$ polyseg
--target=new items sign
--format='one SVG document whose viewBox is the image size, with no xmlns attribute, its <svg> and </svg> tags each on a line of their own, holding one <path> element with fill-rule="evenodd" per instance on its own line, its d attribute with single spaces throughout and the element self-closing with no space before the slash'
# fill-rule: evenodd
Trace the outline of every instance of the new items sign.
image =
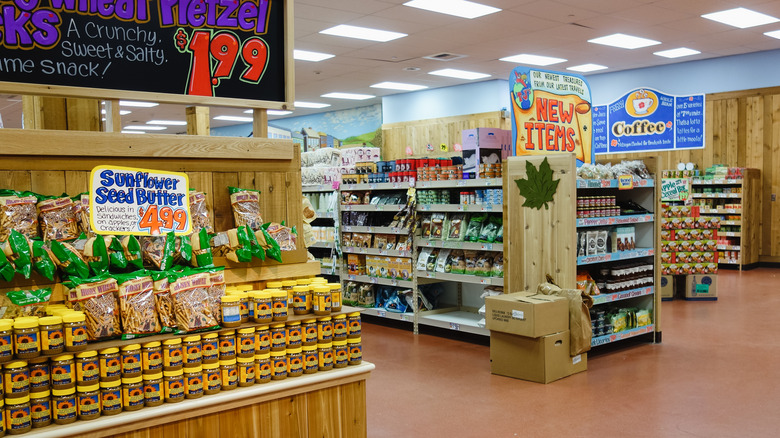
<svg viewBox="0 0 780 438">
<path fill-rule="evenodd" d="M 92 170 L 90 180 L 90 219 L 92 227 L 97 234 L 138 235 L 160 235 L 174 232 L 178 235 L 190 234 L 191 230 L 188 191 L 188 176 L 182 173 L 114 166 L 97 166 Z"/>
<path fill-rule="evenodd" d="M 591 95 L 589 85 L 583 76 L 522 67 L 517 67 L 512 72 L 509 80 L 512 105 L 512 143 L 516 155 L 547 154 L 560 152 L 575 153 L 578 165 L 593 162 L 592 140 Z"/>
<path fill-rule="evenodd" d="M 594 143 L 594 153 L 622 153 L 704 148 L 704 95 L 676 96 L 667 94 L 647 88 L 640 88 L 632 91 L 608 105 L 596 106 L 593 111 Z"/>
<path fill-rule="evenodd" d="M 285 2 L 278 0 L 244 0 L 218 1 L 162 0 L 154 2 L 143 0 L 2 0 L 0 4 L 0 82 L 103 89 L 101 97 L 128 98 L 128 93 L 112 93 L 111 90 L 156 93 L 163 93 L 169 96 L 148 96 L 155 100 L 188 102 L 183 96 L 201 96 L 232 99 L 285 102 L 285 52 Z M 63 94 L 77 95 L 76 91 L 67 88 Z"/>
</svg>

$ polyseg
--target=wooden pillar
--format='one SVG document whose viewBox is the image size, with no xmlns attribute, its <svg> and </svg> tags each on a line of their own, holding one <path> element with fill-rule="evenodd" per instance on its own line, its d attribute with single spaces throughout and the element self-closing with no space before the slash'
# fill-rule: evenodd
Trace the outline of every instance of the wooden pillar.
<svg viewBox="0 0 780 438">
<path fill-rule="evenodd" d="M 209 107 L 194 106 L 186 108 L 187 132 L 188 135 L 199 135 L 206 136 L 210 135 Z"/>
<path fill-rule="evenodd" d="M 121 118 L 119 104 L 119 100 L 105 100 L 105 110 L 106 112 L 105 117 L 106 121 L 104 122 L 103 127 L 105 132 L 121 132 L 122 128 Z"/>
<path fill-rule="evenodd" d="M 101 123 L 100 101 L 97 99 L 66 98 L 67 130 L 94 131 L 100 131 Z"/>
<path fill-rule="evenodd" d="M 255 137 L 268 138 L 268 117 L 267 110 L 263 108 L 264 109 L 253 109 L 253 136 Z"/>
</svg>

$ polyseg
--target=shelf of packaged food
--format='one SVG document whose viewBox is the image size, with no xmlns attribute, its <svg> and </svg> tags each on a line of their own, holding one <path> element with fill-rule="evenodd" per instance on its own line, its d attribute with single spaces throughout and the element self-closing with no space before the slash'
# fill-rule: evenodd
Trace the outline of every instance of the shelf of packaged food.
<svg viewBox="0 0 780 438">
<path fill-rule="evenodd" d="M 638 214 L 636 215 L 630 215 L 616 216 L 592 218 L 578 218 L 576 225 L 578 227 L 585 227 L 606 226 L 645 223 L 653 222 L 655 217 L 651 214 Z"/>
<path fill-rule="evenodd" d="M 306 193 L 327 192 L 332 192 L 338 189 L 334 188 L 333 182 L 328 184 L 306 185 L 302 185 L 302 192 Z"/>
<path fill-rule="evenodd" d="M 723 237 L 741 237 L 743 233 L 739 232 L 724 232 L 718 231 L 718 236 Z"/>
<path fill-rule="evenodd" d="M 337 213 L 336 212 L 328 211 L 315 211 L 315 213 L 317 217 L 317 219 L 330 219 L 335 218 Z"/>
<path fill-rule="evenodd" d="M 592 179 L 577 179 L 576 184 L 576 188 L 618 188 L 619 184 L 617 179 L 604 180 Z M 633 188 L 654 187 L 654 179 L 646 179 L 638 180 L 634 179 L 633 184 Z"/>
<path fill-rule="evenodd" d="M 39 438 L 46 438 L 80 436 L 114 436 L 138 433 L 147 436 L 149 432 L 142 429 L 154 426 L 161 427 L 168 424 L 178 430 L 184 430 L 186 425 L 181 422 L 189 419 L 200 427 L 205 425 L 214 426 L 215 419 L 207 419 L 203 416 L 218 414 L 231 419 L 238 418 L 238 414 L 230 415 L 237 407 L 254 405 L 257 403 L 278 400 L 281 404 L 286 396 L 288 404 L 290 397 L 299 394 L 304 394 L 324 388 L 333 388 L 338 390 L 339 386 L 355 381 L 364 381 L 375 368 L 374 364 L 364 361 L 361 364 L 303 375 L 282 380 L 273 380 L 267 383 L 238 388 L 194 399 L 186 399 L 176 403 L 166 403 L 156 407 L 133 411 L 127 411 L 114 415 L 101 417 L 88 421 L 79 421 L 63 425 L 54 424 L 34 430 L 30 435 Z M 264 417 L 262 421 L 277 422 L 277 418 L 273 415 Z M 309 408 L 313 408 L 311 400 Z M 327 409 L 327 405 L 320 408 Z"/>
<path fill-rule="evenodd" d="M 414 287 L 414 282 L 409 280 L 395 279 L 391 279 L 378 277 L 374 277 L 366 275 L 360 275 L 348 274 L 345 281 L 353 281 L 365 283 L 380 284 L 380 285 L 393 286 L 399 287 L 410 288 Z"/>
<path fill-rule="evenodd" d="M 464 283 L 485 285 L 502 286 L 504 285 L 504 277 L 484 277 L 475 275 L 461 274 L 453 274 L 436 272 L 418 271 L 416 273 L 418 279 L 423 278 L 447 281 L 454 281 Z"/>
<path fill-rule="evenodd" d="M 89 342 L 87 346 L 86 350 L 100 350 L 113 347 L 120 347 L 141 341 L 144 343 L 155 341 L 160 341 L 187 336 L 186 334 L 167 333 L 163 334 L 157 334 L 125 340 L 119 339 L 113 339 L 101 341 Z M 278 322 L 283 323 L 294 321 L 301 321 L 318 317 L 311 313 L 303 315 L 294 315 L 291 308 L 287 318 L 288 319 Z M 329 316 L 352 313 L 361 311 L 361 308 L 346 306 L 342 306 L 341 310 L 337 312 L 332 312 Z M 267 325 L 270 323 L 262 323 L 248 322 L 228 330 L 257 327 Z M 219 328 L 214 330 L 205 330 L 199 333 L 216 332 L 229 329 Z"/>
<path fill-rule="evenodd" d="M 699 213 L 705 215 L 711 215 L 734 214 L 741 214 L 742 209 L 728 209 L 722 208 L 712 209 L 700 208 Z"/>
<path fill-rule="evenodd" d="M 608 293 L 592 296 L 593 304 L 597 305 L 614 302 L 647 295 L 652 295 L 654 292 L 654 286 L 648 286 L 647 287 L 632 289 L 630 290 L 612 293 Z"/>
<path fill-rule="evenodd" d="M 343 247 L 341 251 L 345 253 L 358 254 L 377 255 L 395 257 L 403 257 L 408 258 L 412 257 L 412 251 L 406 251 L 390 250 L 375 248 L 349 247 Z"/>
<path fill-rule="evenodd" d="M 742 193 L 691 193 L 691 198 L 719 199 L 720 198 L 742 198 Z"/>
<path fill-rule="evenodd" d="M 717 245 L 717 249 L 720 250 L 735 251 L 739 251 L 741 250 L 741 246 L 737 245 Z"/>
<path fill-rule="evenodd" d="M 392 234 L 405 235 L 410 233 L 408 228 L 393 227 L 377 226 L 355 226 L 344 225 L 342 228 L 342 232 L 374 233 L 379 234 Z"/>
<path fill-rule="evenodd" d="M 371 212 L 386 211 L 395 212 L 403 210 L 407 206 L 404 204 L 349 204 L 345 205 L 341 205 L 341 211 L 362 211 Z"/>
<path fill-rule="evenodd" d="M 619 252 L 577 257 L 577 265 L 583 265 L 607 262 L 632 259 L 650 256 L 654 256 L 655 252 L 654 248 L 638 248 L 633 250 Z"/>
<path fill-rule="evenodd" d="M 714 179 L 710 180 L 696 179 L 692 179 L 692 185 L 741 185 L 744 181 L 741 179 Z"/>
<path fill-rule="evenodd" d="M 350 184 L 341 184 L 341 190 L 344 191 L 376 190 L 404 190 L 410 188 L 410 182 L 396 182 L 394 183 L 372 183 Z"/>
<path fill-rule="evenodd" d="M 611 343 L 646 334 L 654 332 L 654 323 L 649 325 L 606 335 L 592 338 L 591 346 L 594 347 Z"/>
<path fill-rule="evenodd" d="M 309 246 L 309 248 L 334 249 L 333 248 L 335 247 L 335 243 L 331 241 L 329 242 L 328 242 L 319 241 Z"/>
<path fill-rule="evenodd" d="M 726 225 L 740 226 L 742 225 L 742 221 L 740 220 L 721 220 L 720 223 L 721 226 Z"/>
<path fill-rule="evenodd" d="M 721 264 L 734 265 L 738 265 L 740 264 L 740 260 L 738 259 L 732 259 L 730 260 L 726 259 L 722 259 L 717 263 Z"/>
<path fill-rule="evenodd" d="M 485 179 L 454 180 L 436 181 L 416 181 L 416 188 L 421 189 L 454 188 L 467 187 L 494 187 L 501 188 L 503 183 L 502 178 L 489 178 Z"/>
<path fill-rule="evenodd" d="M 428 212 L 503 212 L 503 205 L 468 204 L 422 204 L 417 206 L 417 211 Z"/>
<path fill-rule="evenodd" d="M 453 241 L 429 239 L 415 238 L 415 244 L 419 247 L 444 248 L 452 249 L 477 250 L 503 252 L 503 243 L 487 243 L 463 241 Z"/>
<path fill-rule="evenodd" d="M 388 311 L 384 309 L 376 308 L 366 308 L 362 309 L 362 315 L 367 315 L 400 321 L 409 322 L 413 322 L 414 314 L 406 312 L 402 313 Z"/>
<path fill-rule="evenodd" d="M 436 314 L 436 310 L 429 312 L 424 311 L 419 314 L 418 323 L 422 325 L 430 326 L 457 331 L 465 332 L 485 336 L 489 336 L 489 330 L 478 326 L 478 322 L 483 319 L 480 314 L 454 309 L 456 310 Z"/>
</svg>

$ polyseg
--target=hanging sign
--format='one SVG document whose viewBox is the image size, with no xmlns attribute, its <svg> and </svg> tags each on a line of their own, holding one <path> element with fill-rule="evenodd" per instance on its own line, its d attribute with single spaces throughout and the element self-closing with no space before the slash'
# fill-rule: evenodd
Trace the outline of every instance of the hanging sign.
<svg viewBox="0 0 780 438">
<path fill-rule="evenodd" d="M 631 91 L 611 104 L 594 107 L 594 145 L 595 153 L 624 153 L 704 148 L 704 95 L 676 96 L 667 94 L 648 88 L 639 88 Z"/>
<path fill-rule="evenodd" d="M 631 175 L 621 175 L 617 177 L 618 183 L 618 189 L 621 190 L 628 190 L 633 189 L 633 176 Z"/>
<path fill-rule="evenodd" d="M 512 71 L 509 82 L 512 105 L 512 133 L 514 149 L 517 155 L 561 153 L 575 153 L 578 165 L 594 162 L 592 144 L 591 92 L 588 84 L 584 77 L 580 75 L 517 67 Z"/>
<path fill-rule="evenodd" d="M 188 176 L 182 173 L 114 166 L 97 166 L 92 170 L 90 178 L 90 223 L 97 234 L 136 235 L 161 235 L 173 232 L 179 235 L 190 234 L 191 226 L 188 195 Z"/>
<path fill-rule="evenodd" d="M 60 86 L 57 90 L 62 95 L 85 95 L 81 88 L 100 89 L 102 98 L 129 98 L 131 92 L 155 93 L 143 96 L 156 101 L 193 102 L 185 96 L 205 96 L 216 102 L 246 106 L 248 101 L 286 102 L 286 52 L 285 37 L 288 20 L 285 1 L 263 0 L 201 1 L 179 0 L 142 1 L 110 0 L 5 0 L 0 3 L 0 76 L 0 89 L 10 89 L 14 83 Z"/>
<path fill-rule="evenodd" d="M 667 202 L 672 201 L 687 201 L 690 193 L 691 178 L 662 178 L 661 193 L 661 201 Z"/>
</svg>

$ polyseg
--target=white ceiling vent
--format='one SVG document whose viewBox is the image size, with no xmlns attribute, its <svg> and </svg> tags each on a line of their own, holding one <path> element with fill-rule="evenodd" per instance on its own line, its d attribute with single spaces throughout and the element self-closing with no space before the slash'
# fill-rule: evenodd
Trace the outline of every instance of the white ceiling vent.
<svg viewBox="0 0 780 438">
<path fill-rule="evenodd" d="M 467 55 L 454 54 L 450 53 L 443 52 L 426 56 L 422 58 L 439 61 L 450 61 L 463 58 L 467 56 Z"/>
</svg>

